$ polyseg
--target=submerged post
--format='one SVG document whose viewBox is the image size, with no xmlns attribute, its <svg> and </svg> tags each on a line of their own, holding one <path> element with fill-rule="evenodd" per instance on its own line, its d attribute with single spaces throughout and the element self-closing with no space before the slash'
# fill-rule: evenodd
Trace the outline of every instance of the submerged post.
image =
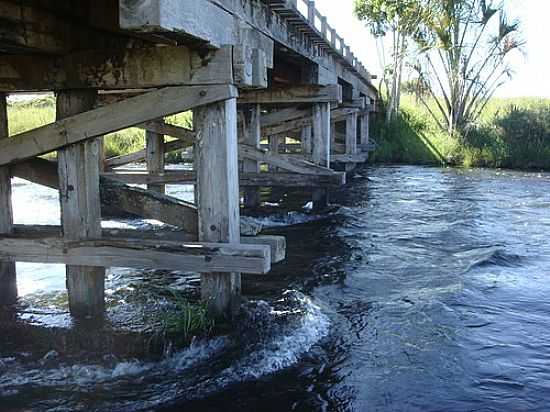
<svg viewBox="0 0 550 412">
<path fill-rule="evenodd" d="M 97 239 L 101 237 L 101 224 L 99 182 L 99 147 L 100 139 L 96 138 L 72 145 L 58 151 L 58 165 L 61 217 L 64 239 L 73 241 L 89 239 Z M 66 270 L 69 307 L 72 315 L 82 317 L 98 317 L 104 314 L 104 290 L 105 272 L 104 268 L 82 266 L 67 266 Z M 92 109 L 96 103 L 97 92 L 93 90 L 65 90 L 57 92 L 56 116 L 58 120 Z"/>
<path fill-rule="evenodd" d="M 196 133 L 195 152 L 195 161 L 197 177 L 197 201 L 199 220 L 199 240 L 205 242 L 240 243 L 239 177 L 238 172 L 237 123 L 237 103 L 235 98 L 194 109 L 193 119 Z M 207 302 L 210 311 L 214 316 L 230 318 L 238 312 L 240 306 L 241 280 L 241 273 L 202 273 L 201 278 L 201 292 L 203 301 Z"/>
<path fill-rule="evenodd" d="M 331 126 L 330 113 L 330 103 L 319 103 L 313 105 L 312 116 L 312 128 L 313 132 L 312 143 L 313 147 L 312 152 L 312 158 L 313 162 L 322 166 L 330 167 Z M 313 193 L 313 209 L 318 210 L 325 209 L 328 205 L 328 189 L 316 189 Z"/>
<path fill-rule="evenodd" d="M 352 113 L 346 117 L 346 136 L 345 138 L 346 154 L 353 155 L 357 154 L 357 129 L 358 117 L 357 113 Z M 352 171 L 355 167 L 355 163 L 346 163 L 346 171 Z"/>
<path fill-rule="evenodd" d="M 146 133 L 146 164 L 148 173 L 154 174 L 163 173 L 165 168 L 165 158 L 164 135 L 147 130 Z M 164 194 L 165 192 L 165 185 L 159 184 L 150 184 L 147 189 Z"/>
<path fill-rule="evenodd" d="M 261 107 L 258 103 L 249 108 L 244 110 L 244 140 L 246 144 L 255 148 L 260 149 L 261 131 Z M 244 203 L 245 207 L 254 208 L 259 206 L 260 202 L 260 193 L 258 187 L 248 187 L 244 189 Z M 256 173 L 260 173 L 260 164 L 258 161 L 250 159 L 243 159 L 243 172 Z"/>
<path fill-rule="evenodd" d="M 12 199 L 11 190 L 11 175 L 9 167 L 0 167 L 0 234 L 7 234 L 12 232 L 13 228 Z M 16 267 L 15 262 L 3 259 L 0 263 L 0 306 L 6 304 L 13 304 L 17 299 Z M 7 96 L 0 92 L 0 151 L 2 145 L 1 141 L 8 138 Z"/>
</svg>

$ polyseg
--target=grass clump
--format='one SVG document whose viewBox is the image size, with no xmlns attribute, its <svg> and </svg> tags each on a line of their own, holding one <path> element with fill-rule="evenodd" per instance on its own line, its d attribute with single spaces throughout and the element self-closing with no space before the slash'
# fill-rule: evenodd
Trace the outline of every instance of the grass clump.
<svg viewBox="0 0 550 412">
<path fill-rule="evenodd" d="M 374 121 L 373 134 L 378 145 L 374 157 L 376 162 L 385 163 L 396 163 L 463 166 L 468 167 L 484 167 L 550 170 L 550 99 L 492 99 L 477 124 L 473 125 L 464 136 L 452 136 L 442 130 L 431 117 L 426 109 L 410 95 L 405 95 L 403 100 L 401 113 L 389 124 L 379 117 Z"/>
</svg>

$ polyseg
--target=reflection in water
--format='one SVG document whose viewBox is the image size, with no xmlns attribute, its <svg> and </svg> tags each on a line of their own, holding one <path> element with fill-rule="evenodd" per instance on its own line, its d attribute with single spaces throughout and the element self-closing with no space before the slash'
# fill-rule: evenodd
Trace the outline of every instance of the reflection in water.
<svg viewBox="0 0 550 412">
<path fill-rule="evenodd" d="M 244 287 L 251 299 L 244 309 L 242 327 L 230 335 L 206 342 L 198 342 L 188 350 L 168 354 L 163 361 L 146 361 L 112 358 L 87 363 L 80 359 L 56 359 L 55 355 L 0 351 L 0 397 L 8 408 L 116 410 L 257 411 L 381 411 L 545 410 L 550 399 L 550 292 L 550 174 L 406 167 L 364 168 L 334 199 L 340 210 L 321 219 L 299 214 L 272 217 L 273 232 L 287 235 L 289 258 L 266 277 L 247 276 Z M 35 298 L 37 288 L 49 293 L 64 289 L 62 269 L 27 264 L 19 278 L 20 291 Z M 118 270 L 109 275 L 112 293 L 131 282 L 138 285 L 144 274 Z M 58 206 L 48 193 L 35 193 L 47 216 Z M 20 192 L 27 186 L 16 187 L 16 202 L 30 202 Z M 181 276 L 170 274 L 170 281 L 182 286 Z M 153 282 L 166 282 L 166 275 L 153 277 Z"/>
</svg>

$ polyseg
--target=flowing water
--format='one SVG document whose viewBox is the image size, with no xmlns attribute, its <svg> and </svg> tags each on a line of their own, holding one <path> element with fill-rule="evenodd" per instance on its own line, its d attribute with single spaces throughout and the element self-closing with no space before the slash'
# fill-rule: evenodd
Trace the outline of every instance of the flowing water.
<svg viewBox="0 0 550 412">
<path fill-rule="evenodd" d="M 346 188 L 332 197 L 338 209 L 324 216 L 310 216 L 307 211 L 260 218 L 274 226 L 272 232 L 288 236 L 288 259 L 268 277 L 248 277 L 244 285 L 247 298 L 239 328 L 226 335 L 192 344 L 188 349 L 168 351 L 162 358 L 140 360 L 118 356 L 88 357 L 66 357 L 46 349 L 19 351 L 11 344 L 0 348 L 0 411 L 69 410 L 266 411 L 544 411 L 550 404 L 550 174 L 409 167 L 382 167 L 359 170 Z M 55 296 L 65 305 L 63 267 L 20 264 L 18 283 L 23 308 L 17 317 L 70 325 L 70 318 L 53 303 Z M 58 212 L 55 192 L 39 190 L 19 181 L 15 188 L 16 220 L 51 224 Z M 114 270 L 107 280 L 109 299 L 116 300 L 117 291 L 129 286 L 128 278 L 145 278 L 134 271 Z M 167 281 L 170 285 L 196 287 L 196 279 L 173 273 L 147 281 Z M 113 305 L 108 316 L 113 324 L 129 322 L 128 305 Z M 124 222 L 136 226 L 154 223 Z M 50 319 L 44 308 L 54 313 Z"/>
</svg>

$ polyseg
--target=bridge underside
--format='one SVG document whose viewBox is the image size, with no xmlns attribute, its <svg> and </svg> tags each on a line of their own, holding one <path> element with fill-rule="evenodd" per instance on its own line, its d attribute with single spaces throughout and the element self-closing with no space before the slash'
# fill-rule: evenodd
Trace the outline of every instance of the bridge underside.
<svg viewBox="0 0 550 412">
<path fill-rule="evenodd" d="M 328 204 L 328 189 L 345 184 L 345 174 L 331 169 L 331 164 L 343 164 L 347 172 L 367 159 L 369 147 L 369 117 L 377 97 L 370 75 L 311 2 L 296 0 L 67 0 L 0 0 L 0 305 L 17 299 L 15 261 L 66 264 L 70 307 L 73 315 L 96 316 L 103 314 L 105 266 L 190 270 L 202 273 L 202 295 L 216 315 L 231 316 L 239 306 L 241 273 L 269 273 L 272 264 L 284 259 L 284 239 L 264 236 L 243 237 L 244 227 L 240 220 L 241 192 L 246 209 L 261 207 L 259 187 L 301 187 L 311 191 L 316 209 Z M 15 227 L 11 210 L 11 176 L 16 176 L 60 190 L 62 221 L 61 227 Z M 57 99 L 57 122 L 14 136 L 8 136 L 6 96 L 12 93 L 54 91 Z M 101 229 L 101 213 L 109 210 L 124 211 L 178 227 L 181 237 L 159 240 L 158 234 L 130 232 L 118 237 Z M 142 151 L 115 158 L 103 158 L 103 136 L 135 125 L 145 130 L 146 144 Z M 188 203 L 163 194 L 166 183 L 195 185 L 195 203 Z M 188 171 L 164 171 L 165 153 L 184 149 L 184 158 L 194 166 Z M 193 110 L 193 128 L 184 128 L 166 123 L 165 116 Z M 124 165 L 145 160 L 147 167 L 143 172 L 124 169 Z M 56 163 L 38 157 L 56 151 Z M 146 184 L 148 189 L 138 189 L 130 184 Z"/>
</svg>

